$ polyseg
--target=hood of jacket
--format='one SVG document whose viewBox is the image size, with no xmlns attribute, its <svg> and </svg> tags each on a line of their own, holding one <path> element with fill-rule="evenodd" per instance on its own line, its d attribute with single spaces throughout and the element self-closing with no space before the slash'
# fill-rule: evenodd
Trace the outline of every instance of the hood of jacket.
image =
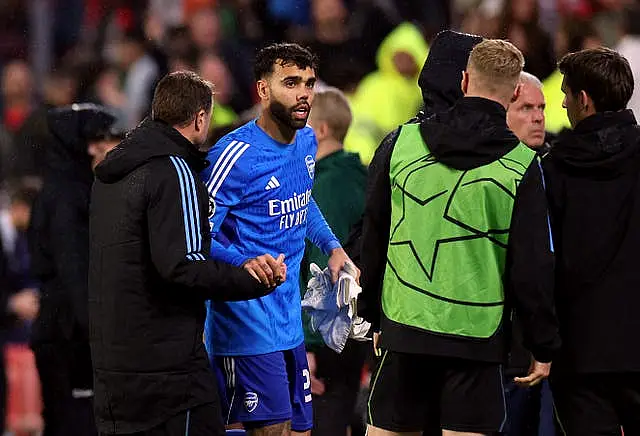
<svg viewBox="0 0 640 436">
<path fill-rule="evenodd" d="M 404 52 L 409 54 L 413 59 L 418 67 L 424 63 L 429 51 L 429 47 L 420 30 L 413 24 L 406 22 L 397 26 L 382 42 L 377 52 L 376 58 L 378 69 L 381 73 L 396 76 L 401 76 L 397 70 L 393 60 L 394 55 L 398 52 Z M 413 80 L 414 85 L 418 77 L 416 76 Z"/>
<path fill-rule="evenodd" d="M 66 107 L 48 109 L 46 115 L 47 126 L 52 139 L 49 143 L 43 146 L 44 166 L 46 171 L 55 175 L 91 184 L 93 180 L 93 173 L 91 169 L 91 157 L 88 152 L 88 140 L 98 131 L 105 130 L 116 121 L 115 116 L 101 106 L 90 104 L 76 104 Z"/>
<path fill-rule="evenodd" d="M 206 153 L 198 151 L 194 145 L 175 129 L 164 122 L 147 119 L 141 123 L 138 127 L 129 133 L 125 139 L 106 156 L 105 160 L 98 165 L 95 170 L 96 176 L 99 180 L 105 183 L 114 183 L 120 180 L 137 168 L 155 158 L 166 156 L 178 156 L 184 158 L 191 168 L 198 172 L 202 171 L 207 166 Z"/>
<path fill-rule="evenodd" d="M 466 68 L 469 56 L 474 46 L 483 41 L 483 37 L 446 30 L 438 33 L 431 45 L 427 59 L 422 69 L 418 82 L 424 101 L 424 116 L 429 116 L 435 113 L 447 110 L 463 97 L 461 86 L 461 74 Z"/>
<path fill-rule="evenodd" d="M 635 161 L 628 158 L 635 155 L 640 151 L 640 129 L 631 110 L 624 110 L 617 112 L 607 112 L 595 114 L 579 122 L 573 130 L 567 130 L 560 134 L 552 145 L 551 156 L 553 160 L 559 162 L 577 172 L 585 172 L 596 177 L 617 173 L 626 169 L 628 165 Z"/>
<path fill-rule="evenodd" d="M 438 113 L 420 123 L 420 132 L 425 142 L 438 161 L 452 168 L 459 170 L 467 170 L 479 167 L 495 161 L 511 151 L 519 144 L 519 140 L 506 124 L 506 110 L 499 103 L 479 97 L 464 97 L 448 111 Z"/>
</svg>

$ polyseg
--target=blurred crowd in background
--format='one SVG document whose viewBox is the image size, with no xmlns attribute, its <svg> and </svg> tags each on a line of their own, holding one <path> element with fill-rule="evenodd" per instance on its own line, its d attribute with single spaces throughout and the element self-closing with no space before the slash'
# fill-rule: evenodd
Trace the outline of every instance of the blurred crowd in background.
<svg viewBox="0 0 640 436">
<path fill-rule="evenodd" d="M 0 215 L 0 232 L 4 252 L 21 284 L 6 307 L 15 314 L 3 329 L 9 396 L 7 430 L 17 434 L 35 434 L 42 429 L 35 364 L 29 350 L 29 324 L 37 311 L 37 283 L 29 277 L 29 254 L 25 240 L 32 203 L 50 163 L 47 145 L 52 141 L 46 119 L 48 109 L 83 102 L 97 103 L 110 109 L 117 118 L 117 130 L 124 132 L 135 127 L 148 113 L 154 86 L 165 73 L 192 69 L 216 85 L 209 144 L 257 114 L 252 62 L 256 50 L 271 41 L 293 41 L 309 47 L 319 56 L 319 81 L 344 91 L 352 105 L 353 124 L 345 140 L 346 150 L 358 153 L 366 166 L 385 135 L 417 114 L 423 103 L 417 80 L 433 37 L 445 28 L 491 37 L 507 38 L 525 54 L 525 69 L 544 83 L 546 127 L 552 134 L 570 126 L 562 107 L 561 76 L 555 64 L 566 53 L 601 45 L 619 50 L 629 60 L 636 80 L 640 72 L 640 5 L 634 0 L 33 0 L 5 0 L 0 3 L 0 181 L 3 187 Z M 640 92 L 636 92 L 628 107 L 640 110 Z"/>
</svg>

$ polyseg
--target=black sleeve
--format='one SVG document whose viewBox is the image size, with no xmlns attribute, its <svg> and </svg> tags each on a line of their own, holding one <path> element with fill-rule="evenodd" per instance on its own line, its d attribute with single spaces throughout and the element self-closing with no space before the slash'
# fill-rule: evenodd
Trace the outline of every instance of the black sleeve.
<svg viewBox="0 0 640 436">
<path fill-rule="evenodd" d="M 361 217 L 352 227 L 346 241 L 343 245 L 344 249 L 350 258 L 356 265 L 358 268 L 362 269 L 361 258 L 361 250 L 362 236 L 364 213 Z"/>
<path fill-rule="evenodd" d="M 391 219 L 391 187 L 389 177 L 391 157 L 395 143 L 400 133 L 400 128 L 386 136 L 379 146 L 369 167 L 366 202 L 362 226 L 362 234 L 360 244 L 360 264 L 362 273 L 361 282 L 363 289 L 359 302 L 359 311 L 361 316 L 372 323 L 372 329 L 378 329 L 380 325 L 381 305 L 381 293 L 387 256 Z"/>
<path fill-rule="evenodd" d="M 181 170 L 167 160 L 165 166 L 150 174 L 147 185 L 148 199 L 147 211 L 148 233 L 152 262 L 162 278 L 172 283 L 183 286 L 200 294 L 203 300 L 230 301 L 246 300 L 261 297 L 272 291 L 261 284 L 243 269 L 210 258 L 204 238 L 208 236 L 208 225 L 204 229 L 199 222 L 204 213 L 200 212 L 196 184 L 200 183 L 186 167 Z"/>
<path fill-rule="evenodd" d="M 537 157 L 526 172 L 518 189 L 513 212 L 507 257 L 506 280 L 506 293 L 509 304 L 515 308 L 516 316 L 523 327 L 524 345 L 533 355 L 535 359 L 541 362 L 550 362 L 560 346 L 560 339 L 554 301 L 554 264 L 553 243 L 541 168 Z"/>
</svg>

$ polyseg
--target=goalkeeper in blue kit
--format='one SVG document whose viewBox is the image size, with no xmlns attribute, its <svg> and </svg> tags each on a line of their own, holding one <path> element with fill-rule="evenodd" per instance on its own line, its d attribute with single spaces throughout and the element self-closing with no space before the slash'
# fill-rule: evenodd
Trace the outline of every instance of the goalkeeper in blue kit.
<svg viewBox="0 0 640 436">
<path fill-rule="evenodd" d="M 255 261 L 256 254 L 268 253 L 272 255 L 271 262 L 285 262 L 288 266 L 287 279 L 271 295 L 249 301 L 227 303 L 209 301 L 205 335 L 206 346 L 219 381 L 220 391 L 227 424 L 240 423 L 253 435 L 304 433 L 312 429 L 311 387 L 304 345 L 299 288 L 299 271 L 307 238 L 330 256 L 328 266 L 335 281 L 340 270 L 350 260 L 326 222 L 311 195 L 313 184 L 317 142 L 312 130 L 307 124 L 316 82 L 316 61 L 313 53 L 295 44 L 275 44 L 262 49 L 256 56 L 255 74 L 262 110 L 261 116 L 230 133 L 213 146 L 208 155 L 209 166 L 201 175 L 208 188 L 211 209 L 212 257 L 238 266 Z M 265 265 L 264 274 L 257 278 L 274 283 L 275 279 Z"/>
</svg>

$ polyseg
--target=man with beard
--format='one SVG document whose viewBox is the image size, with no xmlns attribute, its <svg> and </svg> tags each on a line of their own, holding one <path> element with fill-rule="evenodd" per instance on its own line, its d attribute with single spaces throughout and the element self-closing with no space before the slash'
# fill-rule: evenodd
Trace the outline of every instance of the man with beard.
<svg viewBox="0 0 640 436">
<path fill-rule="evenodd" d="M 300 265 L 307 237 L 326 254 L 330 255 L 328 265 L 335 282 L 342 267 L 350 260 L 331 231 L 311 195 L 313 183 L 317 142 L 311 128 L 306 125 L 314 95 L 316 60 L 312 53 L 295 44 L 275 44 L 260 50 L 255 63 L 255 76 L 262 109 L 261 116 L 222 138 L 209 152 L 210 165 L 201 175 L 208 189 L 213 212 L 210 219 L 213 240 L 211 254 L 215 258 L 240 266 L 257 252 L 287 259 L 288 279 L 270 295 L 251 302 L 233 303 L 209 302 L 205 339 L 214 368 L 221 382 L 221 396 L 226 407 L 227 424 L 242 422 L 252 435 L 304 433 L 312 428 L 311 388 L 302 327 L 300 298 L 298 285 Z"/>
</svg>

